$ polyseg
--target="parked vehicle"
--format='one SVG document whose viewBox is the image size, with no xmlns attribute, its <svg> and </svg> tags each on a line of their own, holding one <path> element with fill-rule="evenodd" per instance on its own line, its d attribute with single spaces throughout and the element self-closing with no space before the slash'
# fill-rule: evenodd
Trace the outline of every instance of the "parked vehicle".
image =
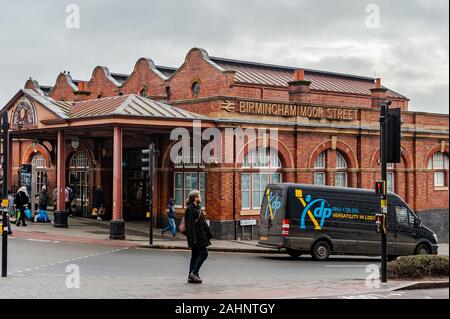
<svg viewBox="0 0 450 319">
<path fill-rule="evenodd" d="M 311 254 L 315 260 L 326 260 L 333 254 L 381 256 L 381 234 L 376 232 L 376 214 L 380 212 L 380 196 L 371 190 L 281 183 L 268 185 L 265 191 L 260 214 L 261 215 L 259 245 L 279 249 L 285 249 L 288 254 L 294 258 L 304 254 Z M 388 259 L 394 259 L 400 256 L 416 254 L 437 254 L 438 248 L 438 239 L 435 233 L 424 225 L 405 202 L 397 195 L 393 193 L 388 193 L 387 246 Z"/>
</svg>

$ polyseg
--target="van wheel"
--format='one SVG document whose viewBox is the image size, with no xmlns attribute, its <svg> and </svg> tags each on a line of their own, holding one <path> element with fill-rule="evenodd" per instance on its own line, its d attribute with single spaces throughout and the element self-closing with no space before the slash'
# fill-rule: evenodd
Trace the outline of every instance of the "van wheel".
<svg viewBox="0 0 450 319">
<path fill-rule="evenodd" d="M 294 259 L 296 259 L 300 257 L 301 256 L 301 252 L 297 250 L 292 249 L 288 249 L 286 250 L 288 254 L 288 255 Z"/>
<path fill-rule="evenodd" d="M 311 254 L 314 260 L 322 261 L 326 261 L 329 257 L 331 253 L 331 249 L 329 244 L 325 241 L 319 241 L 313 246 Z"/>
<path fill-rule="evenodd" d="M 420 244 L 416 249 L 416 250 L 415 254 L 418 255 L 427 255 L 431 253 L 429 247 L 425 244 Z"/>
</svg>

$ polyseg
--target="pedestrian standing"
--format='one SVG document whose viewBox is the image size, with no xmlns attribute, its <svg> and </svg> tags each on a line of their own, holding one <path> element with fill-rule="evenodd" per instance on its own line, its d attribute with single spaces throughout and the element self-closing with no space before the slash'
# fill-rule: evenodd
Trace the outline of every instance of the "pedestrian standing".
<svg viewBox="0 0 450 319">
<path fill-rule="evenodd" d="M 102 186 L 100 185 L 98 185 L 94 193 L 93 197 L 93 212 L 94 210 L 97 216 L 97 220 L 102 220 L 102 216 L 104 215 L 104 202 Z"/>
<path fill-rule="evenodd" d="M 68 212 L 70 217 L 73 213 L 72 210 L 72 202 L 74 199 L 74 193 L 71 187 L 70 186 L 66 186 L 65 191 L 65 207 L 66 213 Z"/>
<path fill-rule="evenodd" d="M 47 189 L 46 185 L 43 185 L 41 191 L 34 197 L 38 197 L 38 204 L 39 210 L 42 210 L 47 211 L 47 207 L 50 203 L 50 196 L 47 190 Z"/>
<path fill-rule="evenodd" d="M 36 214 L 35 219 L 36 222 L 51 222 L 48 216 L 47 212 L 47 208 L 50 203 L 50 196 L 47 190 L 47 189 L 46 185 L 43 185 L 41 190 L 35 197 L 39 198 L 38 199 L 38 205 L 39 211 L 38 209 L 38 214 Z"/>
<path fill-rule="evenodd" d="M 9 218 L 9 217 L 12 213 L 14 209 L 14 196 L 12 196 L 12 193 L 9 189 L 7 193 L 8 207 L 7 206 L 8 217 L 7 221 L 8 227 L 8 234 L 11 235 L 12 235 L 11 224 Z"/>
<path fill-rule="evenodd" d="M 17 222 L 17 226 L 18 226 L 22 223 L 23 226 L 27 226 L 25 220 L 25 209 L 28 208 L 29 198 L 26 186 L 21 186 L 23 187 L 20 187 L 15 197 L 14 203 L 17 209 L 19 209 L 20 213 L 19 214 L 19 218 Z"/>
<path fill-rule="evenodd" d="M 170 198 L 169 201 L 167 208 L 168 208 L 168 222 L 167 226 L 162 229 L 161 232 L 161 236 L 163 237 L 165 232 L 171 230 L 173 237 L 177 236 L 176 235 L 176 231 L 175 214 L 175 203 L 173 198 Z"/>
<path fill-rule="evenodd" d="M 58 189 L 56 188 L 54 188 L 52 196 L 52 202 L 54 209 L 55 210 L 56 210 L 57 204 L 57 199 Z"/>
<path fill-rule="evenodd" d="M 211 245 L 210 239 L 212 239 L 212 235 L 201 209 L 201 195 L 198 189 L 190 192 L 187 203 L 184 217 L 185 219 L 185 226 L 188 245 L 191 250 L 191 256 L 188 280 L 188 283 L 202 283 L 199 273 L 201 267 L 208 256 L 208 252 L 207 247 Z"/>
</svg>

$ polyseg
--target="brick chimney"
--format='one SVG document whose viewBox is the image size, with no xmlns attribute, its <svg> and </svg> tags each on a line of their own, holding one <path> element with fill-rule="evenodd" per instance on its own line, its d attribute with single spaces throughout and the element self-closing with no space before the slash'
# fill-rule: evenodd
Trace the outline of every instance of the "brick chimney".
<svg viewBox="0 0 450 319">
<path fill-rule="evenodd" d="M 376 78 L 375 83 L 375 87 L 370 90 L 371 92 L 371 100 L 372 98 L 371 104 L 373 108 L 379 108 L 381 103 L 386 100 L 387 96 L 387 89 L 382 87 L 381 84 L 381 80 L 380 78 Z"/>
<path fill-rule="evenodd" d="M 78 81 L 77 86 L 78 84 L 78 90 L 74 92 L 74 101 L 80 101 L 89 99 L 90 97 L 91 92 L 88 91 L 88 82 L 86 81 Z"/>
<path fill-rule="evenodd" d="M 310 88 L 311 82 L 305 79 L 305 71 L 302 69 L 298 69 L 294 71 L 294 80 L 288 83 L 289 87 L 288 89 L 289 97 L 289 102 L 296 102 L 304 104 L 308 104 L 311 103 L 310 94 Z"/>
</svg>

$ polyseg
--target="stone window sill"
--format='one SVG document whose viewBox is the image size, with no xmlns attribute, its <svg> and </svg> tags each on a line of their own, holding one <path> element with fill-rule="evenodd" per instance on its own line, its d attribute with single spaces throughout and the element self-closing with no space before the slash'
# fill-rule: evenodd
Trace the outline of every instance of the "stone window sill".
<svg viewBox="0 0 450 319">
<path fill-rule="evenodd" d="M 437 186 L 433 189 L 436 191 L 448 191 L 449 188 L 445 186 L 441 186 L 437 187 Z"/>
<path fill-rule="evenodd" d="M 242 210 L 240 213 L 241 216 L 259 216 L 260 214 L 260 210 Z"/>
</svg>

